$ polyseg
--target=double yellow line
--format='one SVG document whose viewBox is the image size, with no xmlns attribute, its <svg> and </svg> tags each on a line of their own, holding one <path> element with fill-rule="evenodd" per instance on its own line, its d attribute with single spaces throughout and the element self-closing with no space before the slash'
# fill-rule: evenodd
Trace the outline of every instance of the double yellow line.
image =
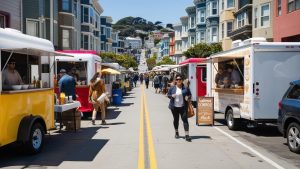
<svg viewBox="0 0 300 169">
<path fill-rule="evenodd" d="M 147 168 L 149 167 L 151 169 L 157 169 L 157 165 L 154 147 L 152 133 L 150 125 L 150 120 L 148 110 L 147 100 L 145 96 L 144 85 L 142 85 L 141 90 L 141 104 L 140 121 L 139 140 L 139 154 L 138 165 L 138 169 L 145 169 L 145 155 L 149 160 L 149 165 Z M 146 133 L 147 137 L 147 142 L 148 144 L 146 146 L 148 149 L 148 154 L 145 154 L 145 135 Z M 144 125 L 146 122 L 146 132 L 145 134 L 144 132 Z"/>
</svg>

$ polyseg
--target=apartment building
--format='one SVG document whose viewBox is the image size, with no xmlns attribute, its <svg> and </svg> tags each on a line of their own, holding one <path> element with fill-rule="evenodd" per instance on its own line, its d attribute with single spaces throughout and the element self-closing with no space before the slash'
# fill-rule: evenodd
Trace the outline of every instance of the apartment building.
<svg viewBox="0 0 300 169">
<path fill-rule="evenodd" d="M 219 11 L 219 16 L 220 20 L 219 25 L 219 41 L 220 43 L 221 41 L 223 50 L 226 50 L 231 49 L 232 40 L 231 39 L 228 35 L 232 32 L 235 18 L 234 15 L 235 10 L 236 12 L 236 4 L 235 0 L 220 0 Z"/>
<path fill-rule="evenodd" d="M 197 24 L 196 33 L 196 43 L 206 43 L 206 1 L 204 0 L 194 0 L 194 3 L 196 7 L 196 26 Z"/>
<path fill-rule="evenodd" d="M 196 8 L 195 6 L 191 6 L 186 8 L 186 11 L 188 15 L 188 40 L 189 46 L 192 46 L 196 44 Z"/>
<path fill-rule="evenodd" d="M 100 43 L 101 41 L 101 20 L 100 16 L 103 12 L 103 8 L 100 5 L 97 0 L 81 0 L 81 48 L 85 50 L 93 50 L 100 51 L 101 49 Z"/>
<path fill-rule="evenodd" d="M 109 16 L 101 16 L 101 52 L 113 52 L 112 43 L 113 43 L 112 34 L 112 23 L 113 21 L 111 17 Z"/>
<path fill-rule="evenodd" d="M 273 33 L 274 41 L 279 42 L 300 42 L 300 20 L 299 22 L 300 14 L 300 0 L 276 0 L 274 1 L 273 10 L 273 21 Z"/>
<path fill-rule="evenodd" d="M 273 18 L 273 0 L 253 0 L 253 10 L 252 15 L 253 13 L 252 19 L 253 17 L 252 26 L 252 36 L 255 37 L 264 37 L 268 40 L 266 41 L 273 41 Z"/>
<path fill-rule="evenodd" d="M 80 42 L 81 44 L 81 37 L 80 39 L 81 33 L 81 12 L 80 7 L 81 9 L 80 1 L 78 0 L 58 0 L 58 49 L 61 50 L 73 50 L 80 49 L 81 47 Z"/>
<path fill-rule="evenodd" d="M 188 16 L 184 16 L 180 18 L 181 23 L 182 27 L 182 32 L 181 37 L 182 43 L 181 47 L 182 45 L 182 52 L 188 51 L 187 50 L 189 47 L 189 43 L 188 28 L 188 22 L 189 18 Z"/>
<path fill-rule="evenodd" d="M 53 44 L 56 50 L 57 48 L 58 50 L 58 38 L 59 40 L 58 33 L 58 6 L 59 1 L 57 0 L 25 0 L 27 1 L 22 1 L 22 21 L 21 21 L 23 33 L 25 33 L 29 35 L 38 37 L 50 40 Z"/>
<path fill-rule="evenodd" d="M 233 41 L 236 40 L 243 40 L 248 39 L 252 37 L 252 11 L 253 9 L 252 0 L 237 0 L 235 5 L 236 9 L 234 13 L 234 18 L 233 29 L 228 35 Z"/>
<path fill-rule="evenodd" d="M 176 24 L 174 24 L 175 37 L 175 52 L 174 59 L 176 62 L 176 64 L 180 63 L 183 52 L 182 51 L 182 37 L 181 39 L 182 33 L 182 24 L 180 23 Z"/>
<path fill-rule="evenodd" d="M 5 1 L 1 1 L 0 10 L 0 28 L 11 28 L 16 29 L 22 31 L 22 5 L 21 0 L 11 0 L 7 1 L 7 0 Z"/>
</svg>

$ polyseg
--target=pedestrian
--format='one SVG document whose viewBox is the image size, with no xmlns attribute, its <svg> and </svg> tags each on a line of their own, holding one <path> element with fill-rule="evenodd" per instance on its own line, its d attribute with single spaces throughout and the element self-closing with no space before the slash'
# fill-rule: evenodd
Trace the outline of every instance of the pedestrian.
<svg viewBox="0 0 300 169">
<path fill-rule="evenodd" d="M 133 79 L 135 87 L 137 86 L 137 82 L 139 77 L 137 76 L 139 75 L 135 74 Z"/>
<path fill-rule="evenodd" d="M 149 83 L 149 74 L 148 76 L 146 73 L 145 78 L 146 89 L 148 89 Z"/>
<path fill-rule="evenodd" d="M 103 81 L 103 80 L 100 79 L 100 74 L 98 71 L 92 78 L 90 81 L 89 94 L 89 102 L 93 104 L 93 108 L 92 120 L 92 124 L 95 125 L 96 116 L 98 111 L 100 110 L 101 112 L 101 117 L 102 123 L 100 124 L 105 125 L 106 123 L 105 119 L 106 113 L 106 101 L 109 101 L 106 95 L 105 98 L 103 101 L 99 101 L 98 98 L 104 93 L 106 93 L 105 85 Z"/>
<path fill-rule="evenodd" d="M 65 93 L 66 96 L 72 96 L 72 99 L 75 100 L 76 100 L 76 83 L 75 79 L 71 76 L 67 74 L 65 69 L 61 69 L 59 74 L 61 78 L 60 79 L 58 83 L 59 85 L 59 92 L 61 93 Z"/>
<path fill-rule="evenodd" d="M 158 75 L 159 81 L 159 93 L 162 92 L 162 86 L 163 88 L 162 83 L 163 85 L 162 80 L 162 76 L 163 78 L 162 74 L 160 74 Z"/>
<path fill-rule="evenodd" d="M 155 93 L 158 93 L 159 85 L 160 85 L 159 80 L 158 74 L 157 76 L 156 74 L 153 80 L 155 91 Z"/>
<path fill-rule="evenodd" d="M 167 88 L 169 79 L 168 78 L 166 74 L 164 74 L 164 76 L 162 78 L 162 84 L 163 88 L 162 86 L 163 92 L 161 93 L 166 94 L 167 92 Z"/>
<path fill-rule="evenodd" d="M 186 141 L 191 142 L 191 139 L 189 135 L 189 126 L 187 114 L 188 108 L 188 100 L 191 98 L 191 94 L 190 90 L 183 85 L 183 80 L 182 76 L 178 75 L 176 77 L 176 85 L 170 88 L 170 89 L 167 94 L 170 99 L 169 105 L 169 109 L 170 109 L 173 115 L 173 123 L 175 131 L 175 137 L 176 139 L 179 138 L 179 133 L 178 129 L 179 125 L 179 115 L 180 115 L 183 122 L 184 129 L 185 131 L 185 137 Z"/>
<path fill-rule="evenodd" d="M 143 83 L 144 78 L 142 72 L 140 75 L 140 84 L 144 84 Z"/>
</svg>

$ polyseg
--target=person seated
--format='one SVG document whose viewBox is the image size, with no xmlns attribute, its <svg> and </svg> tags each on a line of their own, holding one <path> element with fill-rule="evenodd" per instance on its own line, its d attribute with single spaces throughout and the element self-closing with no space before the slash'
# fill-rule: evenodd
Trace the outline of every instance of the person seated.
<svg viewBox="0 0 300 169">
<path fill-rule="evenodd" d="M 22 78 L 21 77 L 17 70 L 15 70 L 15 59 L 11 58 L 8 63 L 5 69 L 2 73 L 2 83 L 3 89 L 9 90 L 10 88 L 11 90 L 12 85 L 19 85 L 23 84 Z"/>
<path fill-rule="evenodd" d="M 219 68 L 217 73 L 215 77 L 215 82 L 217 86 L 218 87 L 223 84 L 224 79 L 226 71 L 225 73 L 223 68 Z"/>
<path fill-rule="evenodd" d="M 241 79 L 240 74 L 237 70 L 234 69 L 233 65 L 227 65 L 227 70 L 230 75 L 231 79 L 230 77 L 231 83 L 232 85 L 239 84 L 241 83 Z"/>
</svg>

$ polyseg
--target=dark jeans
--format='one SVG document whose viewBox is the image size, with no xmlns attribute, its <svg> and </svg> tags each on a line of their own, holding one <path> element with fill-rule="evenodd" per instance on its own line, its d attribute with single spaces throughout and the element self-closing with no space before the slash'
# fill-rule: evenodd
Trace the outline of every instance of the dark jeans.
<svg viewBox="0 0 300 169">
<path fill-rule="evenodd" d="M 172 111 L 173 116 L 174 120 L 173 122 L 175 130 L 178 130 L 179 122 L 179 115 L 180 115 L 183 122 L 184 129 L 185 131 L 189 131 L 189 125 L 187 116 L 187 112 L 185 112 L 183 107 L 174 107 L 174 109 Z"/>
</svg>

